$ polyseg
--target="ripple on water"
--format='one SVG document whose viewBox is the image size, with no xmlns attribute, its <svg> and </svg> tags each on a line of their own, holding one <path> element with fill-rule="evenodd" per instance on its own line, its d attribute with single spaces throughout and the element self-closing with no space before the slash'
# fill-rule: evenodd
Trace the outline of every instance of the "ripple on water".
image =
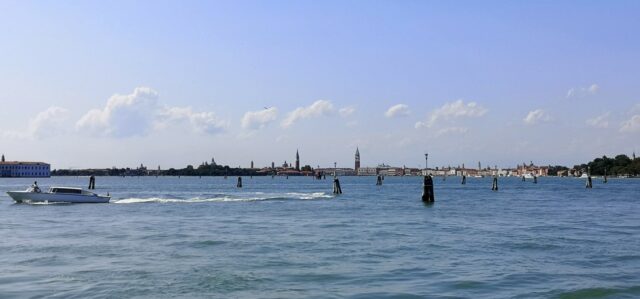
<svg viewBox="0 0 640 299">
<path fill-rule="evenodd" d="M 638 298 L 640 295 L 640 286 L 633 286 L 635 287 L 619 288 L 589 288 L 579 289 L 567 292 L 563 291 L 555 292 L 556 294 L 552 297 L 559 299 L 583 299 L 616 298 Z"/>
</svg>

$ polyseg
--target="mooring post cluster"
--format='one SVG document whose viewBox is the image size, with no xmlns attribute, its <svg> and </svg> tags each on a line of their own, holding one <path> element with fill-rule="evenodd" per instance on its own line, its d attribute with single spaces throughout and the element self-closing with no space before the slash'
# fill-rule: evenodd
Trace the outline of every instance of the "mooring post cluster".
<svg viewBox="0 0 640 299">
<path fill-rule="evenodd" d="M 239 176 L 237 179 L 237 188 L 241 188 L 243 187 L 242 182 L 242 177 Z"/>
<path fill-rule="evenodd" d="M 466 174 L 465 176 L 463 173 L 462 178 L 461 184 L 464 185 L 466 184 Z"/>
<path fill-rule="evenodd" d="M 383 176 L 379 175 L 378 174 L 377 179 L 376 185 L 381 186 L 382 184 L 382 177 Z"/>
</svg>

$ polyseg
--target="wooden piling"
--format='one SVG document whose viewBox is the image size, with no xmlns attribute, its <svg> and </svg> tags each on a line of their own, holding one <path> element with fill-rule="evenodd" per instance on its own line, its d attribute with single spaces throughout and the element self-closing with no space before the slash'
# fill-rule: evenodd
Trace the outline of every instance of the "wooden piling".
<svg viewBox="0 0 640 299">
<path fill-rule="evenodd" d="M 466 175 L 463 175 L 462 178 L 461 184 L 464 185 L 466 184 Z"/>
<path fill-rule="evenodd" d="M 382 184 L 382 178 L 379 174 L 377 177 L 377 180 L 376 185 L 381 186 Z"/>
<path fill-rule="evenodd" d="M 534 175 L 533 178 L 533 183 L 536 184 L 537 184 L 537 176 Z"/>
<path fill-rule="evenodd" d="M 604 176 L 603 183 L 607 184 L 606 183 L 608 182 L 607 177 L 607 169 L 605 168 L 604 172 Z"/>
<path fill-rule="evenodd" d="M 586 188 L 590 188 L 588 189 L 592 188 L 592 179 L 590 175 L 587 178 L 586 184 Z"/>
<path fill-rule="evenodd" d="M 423 188 L 422 201 L 426 203 L 433 203 L 435 198 L 434 194 L 433 185 L 433 180 L 431 176 L 427 175 L 428 176 L 424 176 L 423 184 Z"/>
<path fill-rule="evenodd" d="M 492 190 L 494 191 L 498 191 L 498 181 L 497 176 L 494 176 L 492 182 Z"/>
<path fill-rule="evenodd" d="M 95 189 L 95 176 L 91 175 L 89 179 L 89 185 L 88 189 Z"/>
<path fill-rule="evenodd" d="M 525 182 L 526 180 L 525 176 L 523 174 L 522 178 L 522 182 Z"/>
<path fill-rule="evenodd" d="M 339 180 L 336 176 L 336 178 L 334 178 L 333 193 L 334 194 L 342 194 L 342 192 Z"/>
<path fill-rule="evenodd" d="M 243 187 L 242 182 L 242 177 L 239 176 L 237 179 L 237 188 L 241 188 Z"/>
</svg>

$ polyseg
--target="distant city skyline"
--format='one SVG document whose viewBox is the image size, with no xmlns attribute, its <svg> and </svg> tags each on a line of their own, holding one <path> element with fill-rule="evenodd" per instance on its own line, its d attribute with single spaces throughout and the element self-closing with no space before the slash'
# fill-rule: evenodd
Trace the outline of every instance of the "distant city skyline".
<svg viewBox="0 0 640 299">
<path fill-rule="evenodd" d="M 340 166 L 353 168 L 356 148 L 362 153 L 361 167 L 385 164 L 422 168 L 428 151 L 430 166 L 482 164 L 508 168 L 529 160 L 539 165 L 575 165 L 603 155 L 631 154 L 640 150 L 640 95 L 637 88 L 640 68 L 640 3 L 631 1 L 603 2 L 339 2 L 153 2 L 32 2 L 22 1 L 0 3 L 0 25 L 4 28 L 0 61 L 0 151 L 10 160 L 50 162 L 52 169 L 77 168 L 137 167 L 141 163 L 152 168 L 178 168 L 215 158 L 221 164 L 248 167 L 252 161 L 256 167 L 294 163 L 296 148 L 300 151 L 300 166 L 325 167 Z"/>
</svg>

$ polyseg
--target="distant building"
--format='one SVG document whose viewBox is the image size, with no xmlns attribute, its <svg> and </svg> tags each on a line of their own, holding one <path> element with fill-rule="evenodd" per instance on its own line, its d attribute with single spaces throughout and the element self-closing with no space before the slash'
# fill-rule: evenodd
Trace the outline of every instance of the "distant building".
<svg viewBox="0 0 640 299">
<path fill-rule="evenodd" d="M 334 173 L 338 176 L 352 176 L 356 175 L 356 173 L 353 169 L 347 168 L 318 168 L 314 170 L 317 173 L 322 173 L 328 176 L 330 176 L 334 174 Z"/>
<path fill-rule="evenodd" d="M 360 167 L 359 169 L 358 167 L 357 174 L 359 176 L 376 176 L 378 173 L 377 168 L 373 167 Z"/>
<path fill-rule="evenodd" d="M 517 174 L 518 176 L 522 176 L 526 174 L 529 174 L 537 176 L 547 176 L 548 174 L 549 167 L 545 166 L 538 166 L 534 165 L 532 162 L 528 165 L 524 164 L 518 166 L 517 170 Z"/>
<path fill-rule="evenodd" d="M 380 175 L 387 176 L 403 176 L 404 174 L 404 169 L 399 167 L 385 167 L 387 168 L 382 168 L 378 170 L 378 174 Z"/>
<path fill-rule="evenodd" d="M 41 162 L 10 161 L 6 161 L 3 154 L 0 160 L 0 177 L 50 177 L 50 164 Z"/>
</svg>

